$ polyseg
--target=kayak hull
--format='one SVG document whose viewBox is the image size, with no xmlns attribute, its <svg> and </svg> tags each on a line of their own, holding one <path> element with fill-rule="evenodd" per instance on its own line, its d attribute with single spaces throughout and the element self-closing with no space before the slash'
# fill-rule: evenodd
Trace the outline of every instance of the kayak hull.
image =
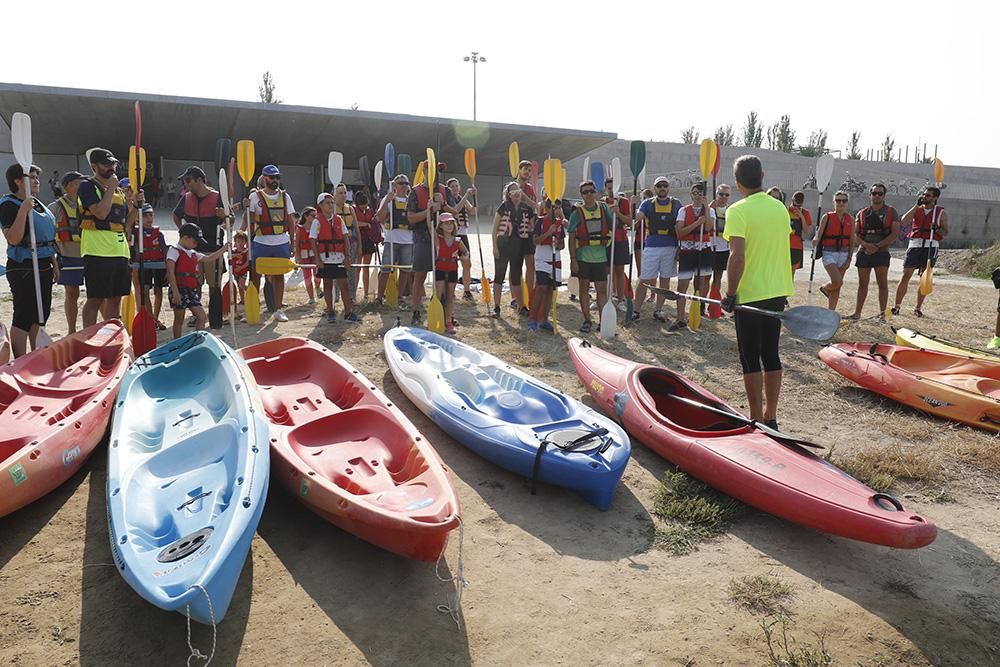
<svg viewBox="0 0 1000 667">
<path fill-rule="evenodd" d="M 111 416 L 115 393 L 131 361 L 131 347 L 125 327 L 119 320 L 109 320 L 58 340 L 48 347 L 34 351 L 0 368 L 0 516 L 5 516 L 46 495 L 74 475 L 84 464 L 104 437 Z"/>
<path fill-rule="evenodd" d="M 238 354 L 209 332 L 197 332 L 165 344 L 137 359 L 125 376 L 116 401 L 108 465 L 108 515 L 112 554 L 121 575 L 140 596 L 162 609 L 186 614 L 199 623 L 214 624 L 224 619 L 262 512 L 269 481 L 268 427 L 252 375 Z"/>
<path fill-rule="evenodd" d="M 300 338 L 282 338 L 241 348 L 240 352 L 257 381 L 270 424 L 273 477 L 309 509 L 340 528 L 389 551 L 418 560 L 435 561 L 444 550 L 450 531 L 459 525 L 460 507 L 455 489 L 439 457 L 421 433 L 386 396 L 350 364 L 318 343 Z"/>
<path fill-rule="evenodd" d="M 625 360 L 575 337 L 568 342 L 571 359 L 585 388 L 606 413 L 618 420 L 632 436 L 691 476 L 749 505 L 792 522 L 851 539 L 898 548 L 919 548 L 932 542 L 938 531 L 932 522 L 891 503 L 895 500 L 876 492 L 811 452 L 781 443 L 757 429 L 669 398 L 671 394 L 738 414 L 737 410 L 695 383 L 667 369 Z"/>
<path fill-rule="evenodd" d="M 860 386 L 903 404 L 933 415 L 993 432 L 1000 432 L 1000 364 L 990 361 L 903 346 L 855 343 L 830 345 L 820 349 L 819 358 L 834 370 Z"/>
<path fill-rule="evenodd" d="M 493 356 L 452 339 L 418 328 L 397 327 L 387 332 L 383 338 L 387 363 L 397 383 L 410 400 L 435 423 L 460 443 L 484 458 L 516 474 L 549 484 L 573 489 L 600 509 L 607 509 L 629 459 L 630 445 L 628 437 L 618 425 L 582 404 Z M 585 439 L 578 451 L 565 450 L 552 443 L 577 436 Z"/>
<path fill-rule="evenodd" d="M 1000 363 L 1000 354 L 992 353 L 987 350 L 980 350 L 956 342 L 950 341 L 931 335 L 926 335 L 916 331 L 905 328 L 894 329 L 897 346 L 907 346 L 932 351 L 936 351 Z"/>
</svg>

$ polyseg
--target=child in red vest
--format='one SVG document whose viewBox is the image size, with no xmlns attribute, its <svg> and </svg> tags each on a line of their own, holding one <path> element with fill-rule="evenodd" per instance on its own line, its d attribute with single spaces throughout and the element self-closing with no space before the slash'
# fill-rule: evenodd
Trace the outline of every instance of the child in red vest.
<svg viewBox="0 0 1000 667">
<path fill-rule="evenodd" d="M 238 294 L 238 304 L 243 304 L 246 285 L 247 276 L 249 272 L 249 237 L 245 231 L 239 230 L 234 233 L 233 237 L 235 246 L 232 251 L 231 258 L 232 265 L 231 268 L 237 286 Z"/>
<path fill-rule="evenodd" d="M 132 269 L 132 280 L 136 293 L 145 292 L 143 302 L 155 321 L 157 330 L 166 330 L 165 326 L 160 319 L 162 307 L 163 289 L 168 286 L 166 277 L 165 258 L 167 246 L 163 233 L 154 223 L 154 209 L 150 204 L 144 204 L 141 209 L 142 219 L 143 272 L 140 277 L 138 260 L 139 244 L 139 228 L 133 225 L 131 244 L 133 258 Z M 152 311 L 150 311 L 150 289 L 154 290 L 152 302 Z"/>
<path fill-rule="evenodd" d="M 327 322 L 331 324 L 336 323 L 336 313 L 334 307 L 333 281 L 336 281 L 342 297 L 344 308 L 344 320 L 353 323 L 362 321 L 353 310 L 353 296 L 348 286 L 348 273 L 350 269 L 350 246 L 351 240 L 349 231 L 341 216 L 335 213 L 334 195 L 324 192 L 319 195 L 317 201 L 317 214 L 311 225 L 309 233 L 317 259 L 317 276 L 323 280 L 323 290 L 327 314 Z"/>
<path fill-rule="evenodd" d="M 318 265 L 313 243 L 309 236 L 310 229 L 316 216 L 316 211 L 314 207 L 308 206 L 302 210 L 300 220 L 296 223 L 294 236 L 295 260 L 298 264 L 304 265 L 302 269 L 305 287 L 308 295 L 308 305 L 315 305 L 315 291 L 319 290 L 321 299 L 323 295 L 319 287 L 320 282 L 313 267 Z"/>
<path fill-rule="evenodd" d="M 224 254 L 228 249 L 229 243 L 209 254 L 198 253 L 196 249 L 199 243 L 204 241 L 201 229 L 196 223 L 184 223 L 180 226 L 178 244 L 169 248 L 166 254 L 166 273 L 170 288 L 170 305 L 174 312 L 173 335 L 175 339 L 182 336 L 185 317 L 185 310 L 189 309 L 196 320 L 195 329 L 200 330 L 206 328 L 207 316 L 201 304 L 200 287 L 198 277 L 198 264 L 213 262 Z"/>
<path fill-rule="evenodd" d="M 435 285 L 438 295 L 444 306 L 445 314 L 445 329 L 447 333 L 452 334 L 456 333 L 453 316 L 454 294 L 458 279 L 458 264 L 460 260 L 468 257 L 469 253 L 462 241 L 456 237 L 457 223 L 452 213 L 441 213 L 438 218 L 438 226 L 435 268 Z"/>
<path fill-rule="evenodd" d="M 535 266 L 536 286 L 531 302 L 531 312 L 528 326 L 531 331 L 541 330 L 554 333 L 554 325 L 547 320 L 552 307 L 553 294 L 560 284 L 561 274 L 561 254 L 564 244 L 564 230 L 566 222 L 561 202 L 557 200 L 554 207 L 549 199 L 545 199 L 540 208 L 534 231 L 534 241 L 537 248 L 535 254 Z"/>
</svg>

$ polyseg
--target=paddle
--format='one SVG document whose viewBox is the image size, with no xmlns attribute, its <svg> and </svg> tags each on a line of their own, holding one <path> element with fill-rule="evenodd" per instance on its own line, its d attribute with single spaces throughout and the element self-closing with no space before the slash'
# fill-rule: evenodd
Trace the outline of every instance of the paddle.
<svg viewBox="0 0 1000 667">
<path fill-rule="evenodd" d="M 780 319 L 791 333 L 800 337 L 820 341 L 828 340 L 836 333 L 840 323 L 840 315 L 836 312 L 819 306 L 798 306 L 782 312 L 771 311 L 750 306 L 736 304 L 735 309 Z M 672 290 L 653 286 L 648 286 L 654 293 L 663 294 L 668 300 L 675 300 L 679 298 L 688 298 L 707 303 L 712 303 L 717 301 L 706 297 L 681 295 Z"/>
<path fill-rule="evenodd" d="M 377 211 L 382 197 L 382 193 L 381 189 L 384 164 L 384 160 L 378 160 L 375 165 L 372 182 L 374 189 L 370 191 L 369 201 L 373 211 Z M 376 265 L 369 276 L 369 284 L 372 288 L 372 294 L 365 293 L 365 298 L 374 297 L 378 296 L 378 282 L 377 284 L 378 271 L 381 267 L 381 259 L 378 244 L 373 242 L 375 261 Z M 373 213 L 371 225 L 379 225 Z M 370 231 L 374 235 L 374 232 Z"/>
<path fill-rule="evenodd" d="M 539 165 L 537 161 L 532 161 L 530 169 L 530 181 L 533 188 L 535 192 L 536 198 L 538 195 L 538 187 Z"/>
<path fill-rule="evenodd" d="M 683 403 L 689 406 L 708 411 L 728 418 L 739 423 L 758 429 L 783 444 L 797 447 L 801 446 L 823 450 L 823 446 L 809 441 L 787 435 L 769 427 L 759 421 L 747 418 L 737 413 L 717 406 L 709 405 L 703 402 L 673 394 L 666 394 L 669 398 Z"/>
<path fill-rule="evenodd" d="M 832 154 L 826 154 L 817 159 L 816 168 L 816 180 L 819 193 L 816 218 L 817 230 L 820 223 L 820 219 L 822 208 L 822 200 L 833 173 L 835 160 Z M 807 299 L 807 303 L 811 304 L 812 290 L 814 278 L 817 255 L 816 241 L 814 236 L 809 282 Z"/>
<path fill-rule="evenodd" d="M 227 180 L 227 174 L 225 168 L 219 168 L 219 191 L 226 217 L 226 239 L 232 244 L 230 217 L 231 213 L 231 205 L 229 187 Z M 233 347 L 238 349 L 234 314 L 232 306 L 235 299 L 230 298 L 229 311 L 231 328 L 233 337 Z M 230 247 L 230 267 L 229 274 L 232 275 L 232 247 Z M 220 302 L 224 299 L 220 295 Z M 232 284 L 231 278 L 229 283 Z"/>
<path fill-rule="evenodd" d="M 543 179 L 545 191 L 550 201 L 553 217 L 555 217 L 554 207 L 559 204 L 555 203 L 562 198 L 565 188 L 565 171 L 562 167 L 560 160 L 550 158 L 544 161 L 543 170 Z M 551 314 L 554 334 L 558 333 L 557 314 L 559 275 L 559 268 L 561 261 L 561 250 L 556 250 L 553 242 L 552 276 L 554 288 L 553 290 Z"/>
<path fill-rule="evenodd" d="M 223 325 L 223 314 L 226 310 L 221 285 L 221 276 L 220 272 L 221 262 L 215 262 L 215 284 L 210 287 L 209 294 L 209 325 L 211 329 L 221 329 Z M 225 179 L 225 168 L 228 164 L 231 154 L 231 140 L 227 138 L 219 138 L 216 143 L 214 162 L 216 172 L 220 174 L 220 200 L 222 192 L 222 184 Z"/>
<path fill-rule="evenodd" d="M 593 181 L 599 193 L 603 190 L 606 173 L 603 163 L 599 162 L 590 162 L 590 173 L 589 180 Z"/>
<path fill-rule="evenodd" d="M 481 267 L 481 280 L 480 284 L 481 292 L 481 296 L 484 302 L 489 308 L 492 302 L 492 298 L 490 282 L 485 273 L 485 266 L 482 245 L 482 240 L 479 220 L 478 215 L 478 208 L 477 201 L 474 200 L 473 204 L 476 208 L 475 219 L 477 242 Z M 476 154 L 475 149 L 470 147 L 465 150 L 464 159 L 466 173 L 470 179 L 471 185 L 475 188 L 475 181 L 477 173 Z"/>
<path fill-rule="evenodd" d="M 707 198 L 707 182 L 715 163 L 717 155 L 717 146 L 712 139 L 706 138 L 701 142 L 699 154 L 699 163 L 706 200 L 703 211 L 706 221 L 711 219 L 709 206 Z M 704 224 L 700 224 L 699 229 L 699 239 L 696 253 L 696 266 L 693 293 L 698 296 L 703 296 L 700 286 L 702 256 L 704 243 Z M 701 303 L 692 300 L 689 309 L 689 327 L 693 330 L 700 330 L 701 316 Z"/>
<path fill-rule="evenodd" d="M 239 140 L 237 144 L 237 166 L 239 174 L 248 194 L 250 190 L 250 185 L 255 172 L 255 148 L 253 140 Z M 251 280 L 245 293 L 245 316 L 248 324 L 257 325 L 260 321 L 260 296 L 258 290 Z M 252 243 L 254 233 L 251 223 L 249 208 L 244 211 L 246 217 L 245 225 L 250 231 Z"/>
<path fill-rule="evenodd" d="M 409 174 L 413 172 L 411 155 L 403 153 L 405 154 L 399 154 L 396 158 L 396 173 L 405 175 L 409 178 Z"/>
<path fill-rule="evenodd" d="M 585 181 L 591 178 L 590 163 L 590 159 L 589 155 L 584 158 L 581 181 Z"/>
<path fill-rule="evenodd" d="M 148 352 L 156 347 L 156 330 L 155 323 L 145 301 L 146 290 L 142 285 L 142 276 L 144 272 L 144 234 L 142 228 L 142 214 L 140 209 L 137 214 L 138 233 L 139 284 L 139 306 L 135 313 L 131 328 L 132 345 L 135 356 L 140 356 Z M 136 193 L 139 193 L 145 176 L 146 160 L 145 150 L 141 146 L 141 118 L 140 103 L 136 101 L 134 107 L 136 132 L 135 145 L 130 147 L 128 171 L 130 180 Z"/>
<path fill-rule="evenodd" d="M 713 201 L 717 193 L 717 175 L 721 166 L 721 147 L 716 142 L 716 155 L 715 162 L 712 169 L 712 195 Z M 709 317 L 712 319 L 720 319 L 722 315 L 721 305 L 711 304 L 709 307 Z M 713 285 L 709 293 L 709 297 L 715 299 L 722 299 L 721 291 L 718 286 Z M 715 231 L 716 235 L 721 235 L 723 230 L 718 228 L 718 221 Z"/>
<path fill-rule="evenodd" d="M 30 175 L 33 159 L 31 128 L 31 121 L 28 115 L 17 111 L 12 118 L 11 129 L 13 149 L 17 163 L 21 166 L 24 175 L 23 186 L 26 198 L 32 198 Z M 36 297 L 37 317 L 37 323 L 38 327 L 35 340 L 35 349 L 47 347 L 52 343 L 52 339 L 43 327 L 44 313 L 41 288 L 36 236 L 33 217 L 33 213 L 29 213 L 26 223 L 28 227 L 32 253 L 32 266 Z"/>
<path fill-rule="evenodd" d="M 646 155 L 646 147 L 644 141 L 636 140 L 630 143 L 630 172 L 633 177 L 633 201 L 637 198 L 639 177 L 645 167 Z M 632 283 L 634 262 L 630 262 L 628 278 L 629 288 L 627 293 L 625 323 L 626 325 L 631 322 L 634 309 L 633 291 L 631 287 Z M 631 207 L 633 235 L 636 233 L 635 222 L 636 207 L 633 202 Z"/>
<path fill-rule="evenodd" d="M 510 143 L 508 150 L 508 159 L 510 175 L 512 179 L 516 179 L 518 174 L 519 169 L 518 167 L 520 160 L 519 148 L 518 143 L 515 141 Z"/>
<path fill-rule="evenodd" d="M 601 311 L 600 322 L 600 336 L 608 341 L 616 335 L 617 321 L 617 312 L 612 300 L 612 291 L 614 280 L 614 272 L 613 263 L 615 244 L 617 219 L 614 210 L 610 211 L 611 222 L 610 226 L 611 236 L 610 254 L 611 258 L 611 271 L 607 281 L 606 302 Z M 612 193 L 616 187 L 614 161 L 612 161 L 612 168 L 609 173 L 612 183 Z M 595 187 L 599 190 L 605 186 L 603 177 L 599 182 L 595 179 Z M 603 173 L 603 165 L 598 162 L 592 164 L 592 169 L 595 173 L 598 167 Z M 604 202 L 598 199 L 598 207 L 605 206 Z"/>
<path fill-rule="evenodd" d="M 417 166 L 414 176 L 413 182 L 413 186 L 415 187 L 424 183 L 425 181 L 425 167 L 424 165 L 425 161 L 421 161 Z"/>
<path fill-rule="evenodd" d="M 388 203 L 388 217 L 389 233 L 391 233 L 392 217 L 395 196 L 393 191 L 392 180 L 395 173 L 408 173 L 409 169 L 408 163 L 409 155 L 401 155 L 397 166 L 395 149 L 392 143 L 387 143 L 385 147 L 383 163 L 386 173 Z M 390 268 L 386 284 L 385 296 L 387 305 L 393 309 L 398 308 L 398 294 L 397 269 Z M 403 157 L 407 158 L 407 172 L 395 172 L 396 166 L 402 167 Z M 394 263 L 394 243 L 389 242 L 390 265 Z"/>
<path fill-rule="evenodd" d="M 435 278 L 437 241 L 437 214 L 433 214 L 433 220 L 429 210 L 427 223 L 429 228 L 432 253 L 432 295 L 427 314 L 427 329 L 439 334 L 445 331 L 444 311 L 443 306 L 438 297 Z M 428 205 L 432 205 L 436 186 L 436 156 L 434 150 L 428 147 L 426 154 L 426 182 L 428 190 Z M 446 292 L 445 298 L 449 298 Z"/>
<path fill-rule="evenodd" d="M 227 192 L 229 196 L 226 200 L 230 202 L 230 206 L 227 216 L 227 235 L 231 244 L 230 250 L 228 278 L 228 284 L 227 288 L 223 290 L 222 299 L 222 310 L 229 313 L 231 321 L 234 320 L 236 299 L 235 289 L 236 285 L 233 266 L 232 255 L 232 250 L 235 244 L 232 234 L 232 227 L 231 223 L 232 209 L 231 199 L 235 189 L 234 185 L 235 161 L 235 157 L 230 157 L 228 164 L 227 175 Z"/>
<path fill-rule="evenodd" d="M 933 268 L 932 259 L 936 259 L 936 247 L 933 238 L 938 226 L 938 217 L 936 207 L 932 212 L 932 221 L 930 233 L 931 245 L 926 265 L 920 277 L 918 289 L 921 295 L 926 296 L 933 292 Z M 938 188 L 940 188 L 944 180 L 945 167 L 941 159 L 935 158 L 934 163 L 934 180 Z"/>
</svg>

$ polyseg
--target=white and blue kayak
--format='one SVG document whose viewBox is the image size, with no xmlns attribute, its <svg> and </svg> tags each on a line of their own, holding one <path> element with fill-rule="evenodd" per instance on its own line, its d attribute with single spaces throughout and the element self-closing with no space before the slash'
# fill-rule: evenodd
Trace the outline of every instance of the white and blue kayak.
<svg viewBox="0 0 1000 667">
<path fill-rule="evenodd" d="M 535 480 L 576 490 L 599 509 L 607 509 L 630 456 L 630 440 L 615 422 L 499 359 L 453 339 L 418 328 L 396 327 L 386 333 L 383 340 L 387 363 L 398 385 L 411 401 L 435 423 L 463 445 L 492 462 L 515 473 Z"/>
<path fill-rule="evenodd" d="M 264 506 L 269 476 L 269 428 L 252 374 L 238 354 L 211 333 L 197 332 L 162 345 L 136 360 L 124 377 L 115 405 L 108 464 L 108 510 L 111 545 L 115 563 L 125 580 L 145 599 L 164 610 L 178 611 L 201 623 L 219 623 L 227 611 Z"/>
</svg>

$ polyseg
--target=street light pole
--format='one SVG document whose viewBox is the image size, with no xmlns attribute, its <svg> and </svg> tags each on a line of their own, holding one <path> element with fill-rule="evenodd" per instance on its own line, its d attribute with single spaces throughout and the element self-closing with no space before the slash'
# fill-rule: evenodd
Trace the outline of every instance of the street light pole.
<svg viewBox="0 0 1000 667">
<path fill-rule="evenodd" d="M 468 62 L 472 61 L 473 67 L 473 120 L 476 120 L 477 92 L 477 73 L 476 69 L 479 62 L 486 62 L 486 57 L 480 56 L 478 52 L 472 51 L 470 56 L 464 56 L 463 61 Z"/>
</svg>

